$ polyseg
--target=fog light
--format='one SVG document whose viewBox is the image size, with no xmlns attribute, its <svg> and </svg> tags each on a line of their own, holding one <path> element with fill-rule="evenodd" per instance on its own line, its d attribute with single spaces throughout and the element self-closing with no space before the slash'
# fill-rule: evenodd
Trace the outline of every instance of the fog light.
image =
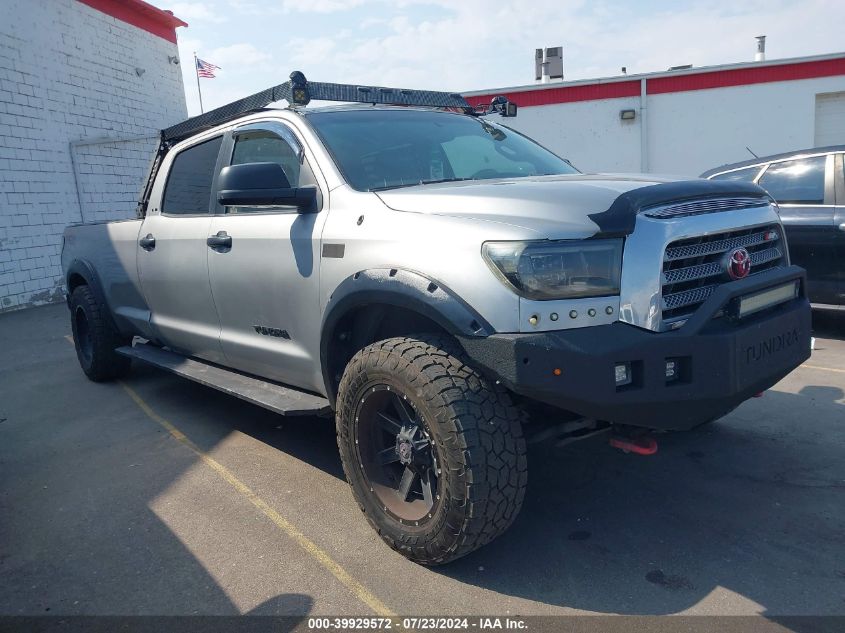
<svg viewBox="0 0 845 633">
<path fill-rule="evenodd" d="M 631 383 L 631 367 L 630 363 L 619 363 L 615 365 L 615 382 L 617 387 L 626 385 Z"/>
<path fill-rule="evenodd" d="M 678 364 L 677 360 L 673 359 L 667 359 L 665 365 L 665 373 L 666 381 L 669 382 L 676 380 L 678 377 Z"/>
</svg>

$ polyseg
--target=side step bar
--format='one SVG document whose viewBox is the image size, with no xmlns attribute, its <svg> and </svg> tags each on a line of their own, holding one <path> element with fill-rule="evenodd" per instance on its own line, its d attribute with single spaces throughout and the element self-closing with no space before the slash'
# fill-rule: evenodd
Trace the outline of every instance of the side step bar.
<svg viewBox="0 0 845 633">
<path fill-rule="evenodd" d="M 330 402 L 324 397 L 256 378 L 169 351 L 149 344 L 140 343 L 133 346 L 125 346 L 115 349 L 117 353 L 144 362 L 257 405 L 282 415 L 322 415 L 331 414 Z"/>
</svg>

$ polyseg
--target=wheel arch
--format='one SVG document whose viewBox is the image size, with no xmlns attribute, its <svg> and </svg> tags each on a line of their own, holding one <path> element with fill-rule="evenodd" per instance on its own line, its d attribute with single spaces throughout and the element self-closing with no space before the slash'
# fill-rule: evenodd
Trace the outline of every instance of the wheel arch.
<svg viewBox="0 0 845 633">
<path fill-rule="evenodd" d="M 65 277 L 68 298 L 79 285 L 88 285 L 91 289 L 98 301 L 107 305 L 105 301 L 105 296 L 100 279 L 94 267 L 89 261 L 82 259 L 74 259 L 68 267 Z"/>
<path fill-rule="evenodd" d="M 68 306 L 70 306 L 70 298 L 74 290 L 81 285 L 86 285 L 90 288 L 96 299 L 100 303 L 106 308 L 105 313 L 105 317 L 111 326 L 117 331 L 119 331 L 110 307 L 103 289 L 101 280 L 94 267 L 90 262 L 84 259 L 74 259 L 68 267 L 65 277 L 67 292 L 67 298 Z"/>
<path fill-rule="evenodd" d="M 333 292 L 325 309 L 321 331 L 320 360 L 327 396 L 334 407 L 340 376 L 347 363 L 357 351 L 377 340 L 424 331 L 439 332 L 454 336 L 484 337 L 494 333 L 493 327 L 467 303 L 442 283 L 418 272 L 394 268 L 380 268 L 360 271 L 344 279 Z"/>
</svg>

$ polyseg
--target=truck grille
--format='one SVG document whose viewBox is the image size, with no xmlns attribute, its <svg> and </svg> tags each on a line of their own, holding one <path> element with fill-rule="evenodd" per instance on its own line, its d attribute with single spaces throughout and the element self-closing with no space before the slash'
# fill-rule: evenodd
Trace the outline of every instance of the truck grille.
<svg viewBox="0 0 845 633">
<path fill-rule="evenodd" d="M 662 316 L 664 322 L 682 319 L 690 315 L 722 284 L 731 281 L 726 275 L 723 260 L 727 253 L 737 248 L 745 248 L 751 256 L 751 275 L 785 265 L 784 248 L 779 225 L 771 225 L 690 238 L 673 242 L 665 250 L 662 277 Z"/>
</svg>

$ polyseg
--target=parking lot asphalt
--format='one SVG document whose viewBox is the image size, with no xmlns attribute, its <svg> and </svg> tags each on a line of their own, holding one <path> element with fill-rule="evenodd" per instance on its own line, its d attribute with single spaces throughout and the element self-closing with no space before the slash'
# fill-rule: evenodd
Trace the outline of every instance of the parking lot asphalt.
<svg viewBox="0 0 845 633">
<path fill-rule="evenodd" d="M 762 397 L 745 403 L 725 419 L 693 432 L 661 435 L 659 453 L 650 457 L 622 454 L 598 438 L 562 447 L 534 446 L 529 453 L 529 488 L 523 511 L 511 530 L 494 543 L 451 565 L 428 569 L 409 562 L 383 545 L 362 517 L 343 478 L 331 420 L 310 418 L 285 418 L 166 373 L 138 365 L 123 383 L 93 384 L 84 377 L 66 337 L 70 332 L 67 308 L 57 305 L 0 315 L 0 611 L 0 615 L 350 614 L 568 614 L 845 614 L 845 317 L 816 314 L 816 350 L 809 361 Z"/>
</svg>

